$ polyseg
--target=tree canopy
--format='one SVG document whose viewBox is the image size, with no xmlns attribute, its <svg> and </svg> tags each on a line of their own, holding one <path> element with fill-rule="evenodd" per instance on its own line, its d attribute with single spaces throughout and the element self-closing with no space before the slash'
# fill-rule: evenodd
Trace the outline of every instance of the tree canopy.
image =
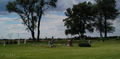
<svg viewBox="0 0 120 59">
<path fill-rule="evenodd" d="M 65 22 L 65 26 L 68 28 L 65 30 L 66 35 L 70 34 L 73 35 L 78 35 L 82 37 L 83 36 L 85 35 L 83 34 L 87 32 L 85 31 L 93 32 L 92 20 L 93 21 L 94 20 L 93 17 L 94 19 L 92 12 L 92 3 L 90 2 L 85 2 L 87 1 L 80 3 L 77 5 L 73 5 L 73 8 L 72 9 L 70 8 L 67 9 L 65 13 L 65 15 L 69 18 L 67 18 L 63 20 Z"/>
<path fill-rule="evenodd" d="M 118 10 L 116 8 L 116 1 L 114 0 L 95 0 L 97 4 L 97 6 L 100 10 L 102 14 L 102 18 L 104 19 L 105 33 L 105 37 L 107 37 L 108 28 L 107 25 L 107 21 L 110 20 L 115 20 L 116 18 L 119 14 Z"/>
<path fill-rule="evenodd" d="M 7 6 L 6 4 L 6 9 L 10 12 L 14 12 L 18 14 L 21 18 L 23 20 L 23 24 L 28 27 L 27 28 L 31 33 L 32 37 L 34 40 L 34 42 L 36 38 L 35 37 L 35 29 L 39 30 L 38 31 L 37 37 L 37 41 L 39 41 L 40 31 L 40 23 L 42 16 L 47 9 L 51 8 L 55 8 L 56 6 L 57 0 L 16 0 L 12 2 L 8 2 Z"/>
</svg>

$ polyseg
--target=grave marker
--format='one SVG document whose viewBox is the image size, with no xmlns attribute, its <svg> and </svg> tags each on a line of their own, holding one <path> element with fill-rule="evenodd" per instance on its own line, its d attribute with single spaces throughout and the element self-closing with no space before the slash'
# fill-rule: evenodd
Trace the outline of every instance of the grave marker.
<svg viewBox="0 0 120 59">
<path fill-rule="evenodd" d="M 74 46 L 72 44 L 72 40 L 68 40 L 68 46 Z"/>
<path fill-rule="evenodd" d="M 24 44 L 26 44 L 26 38 L 24 41 Z"/>
<path fill-rule="evenodd" d="M 119 39 L 119 36 L 116 38 Z"/>
<path fill-rule="evenodd" d="M 5 40 L 3 46 L 7 45 L 6 44 L 6 41 Z"/>
<path fill-rule="evenodd" d="M 89 39 L 88 43 L 92 43 L 91 39 L 90 41 Z"/>
<path fill-rule="evenodd" d="M 18 38 L 18 45 L 20 45 L 20 40 Z"/>
</svg>

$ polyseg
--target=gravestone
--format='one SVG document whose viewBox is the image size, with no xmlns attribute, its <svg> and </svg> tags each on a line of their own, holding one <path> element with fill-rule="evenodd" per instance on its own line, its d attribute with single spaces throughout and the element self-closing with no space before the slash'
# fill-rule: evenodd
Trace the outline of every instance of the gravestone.
<svg viewBox="0 0 120 59">
<path fill-rule="evenodd" d="M 62 46 L 62 44 L 59 44 L 59 46 Z"/>
<path fill-rule="evenodd" d="M 86 41 L 84 36 L 83 42 L 87 42 Z"/>
<path fill-rule="evenodd" d="M 97 40 L 94 42 L 97 43 Z"/>
<path fill-rule="evenodd" d="M 116 38 L 119 39 L 119 36 Z"/>
<path fill-rule="evenodd" d="M 48 45 L 50 45 L 51 44 L 49 40 Z"/>
<path fill-rule="evenodd" d="M 26 38 L 24 41 L 24 44 L 26 44 Z"/>
<path fill-rule="evenodd" d="M 44 40 L 45 39 L 42 39 L 42 43 Z"/>
<path fill-rule="evenodd" d="M 53 45 L 53 41 L 51 41 L 53 40 L 49 41 L 49 45 Z"/>
<path fill-rule="evenodd" d="M 68 46 L 74 46 L 72 44 L 72 40 L 68 40 Z"/>
<path fill-rule="evenodd" d="M 78 40 L 77 40 L 75 41 L 80 41 Z"/>
<path fill-rule="evenodd" d="M 3 46 L 7 45 L 6 44 L 6 41 L 5 40 Z"/>
<path fill-rule="evenodd" d="M 56 47 L 53 43 L 54 39 L 53 41 L 53 36 L 51 41 L 49 41 L 49 45 L 51 46 L 48 47 Z"/>
<path fill-rule="evenodd" d="M 90 41 L 89 39 L 88 43 L 92 43 L 91 39 Z"/>
<path fill-rule="evenodd" d="M 20 40 L 18 38 L 18 45 L 20 45 Z"/>
<path fill-rule="evenodd" d="M 67 43 L 63 44 L 66 45 L 66 44 Z"/>
<path fill-rule="evenodd" d="M 53 39 L 49 41 L 49 45 L 53 45 Z"/>
<path fill-rule="evenodd" d="M 104 42 L 104 40 L 101 40 L 101 42 Z"/>
</svg>

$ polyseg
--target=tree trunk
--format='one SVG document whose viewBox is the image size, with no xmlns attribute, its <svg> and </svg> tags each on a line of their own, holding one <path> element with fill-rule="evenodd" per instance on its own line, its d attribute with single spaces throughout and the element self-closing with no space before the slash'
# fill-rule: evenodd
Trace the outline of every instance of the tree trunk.
<svg viewBox="0 0 120 59">
<path fill-rule="evenodd" d="M 38 30 L 37 41 L 39 41 L 40 31 L 40 19 L 38 22 Z"/>
<path fill-rule="evenodd" d="M 35 38 L 35 34 L 34 31 L 31 31 L 32 37 L 34 42 L 36 40 Z"/>
<path fill-rule="evenodd" d="M 100 34 L 100 38 L 103 38 L 102 33 L 101 31 Z"/>
<path fill-rule="evenodd" d="M 107 23 L 106 14 L 105 17 L 105 39 L 107 36 Z"/>
<path fill-rule="evenodd" d="M 38 32 L 37 37 L 37 41 L 39 41 L 40 31 L 40 23 L 42 15 L 42 11 L 39 17 L 38 24 Z"/>
<path fill-rule="evenodd" d="M 102 38 L 103 37 L 102 34 L 102 14 L 100 12 L 100 37 Z"/>
</svg>

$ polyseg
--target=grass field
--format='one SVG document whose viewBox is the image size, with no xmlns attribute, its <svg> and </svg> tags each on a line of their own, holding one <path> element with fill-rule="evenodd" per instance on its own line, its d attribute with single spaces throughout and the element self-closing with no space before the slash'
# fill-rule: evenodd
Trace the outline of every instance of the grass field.
<svg viewBox="0 0 120 59">
<path fill-rule="evenodd" d="M 5 46 L 2 45 L 4 44 L 0 44 L 0 59 L 120 59 L 120 41 L 118 40 L 119 41 L 113 40 L 107 40 L 104 42 L 100 42 L 99 40 L 96 44 L 95 41 L 92 41 L 92 47 L 78 47 L 78 42 L 76 41 L 74 41 L 73 46 L 74 47 L 62 46 L 57 45 L 61 43 L 62 44 L 67 43 L 67 39 L 66 41 L 58 41 L 54 43 L 57 47 L 48 48 L 50 47 L 46 44 L 48 44 L 48 42 L 43 42 L 37 43 L 39 42 L 29 42 L 29 44 L 19 44 L 21 45 L 13 44 L 9 44 Z M 38 45 L 39 44 L 45 44 L 46 46 L 32 46 L 32 44 Z"/>
</svg>

